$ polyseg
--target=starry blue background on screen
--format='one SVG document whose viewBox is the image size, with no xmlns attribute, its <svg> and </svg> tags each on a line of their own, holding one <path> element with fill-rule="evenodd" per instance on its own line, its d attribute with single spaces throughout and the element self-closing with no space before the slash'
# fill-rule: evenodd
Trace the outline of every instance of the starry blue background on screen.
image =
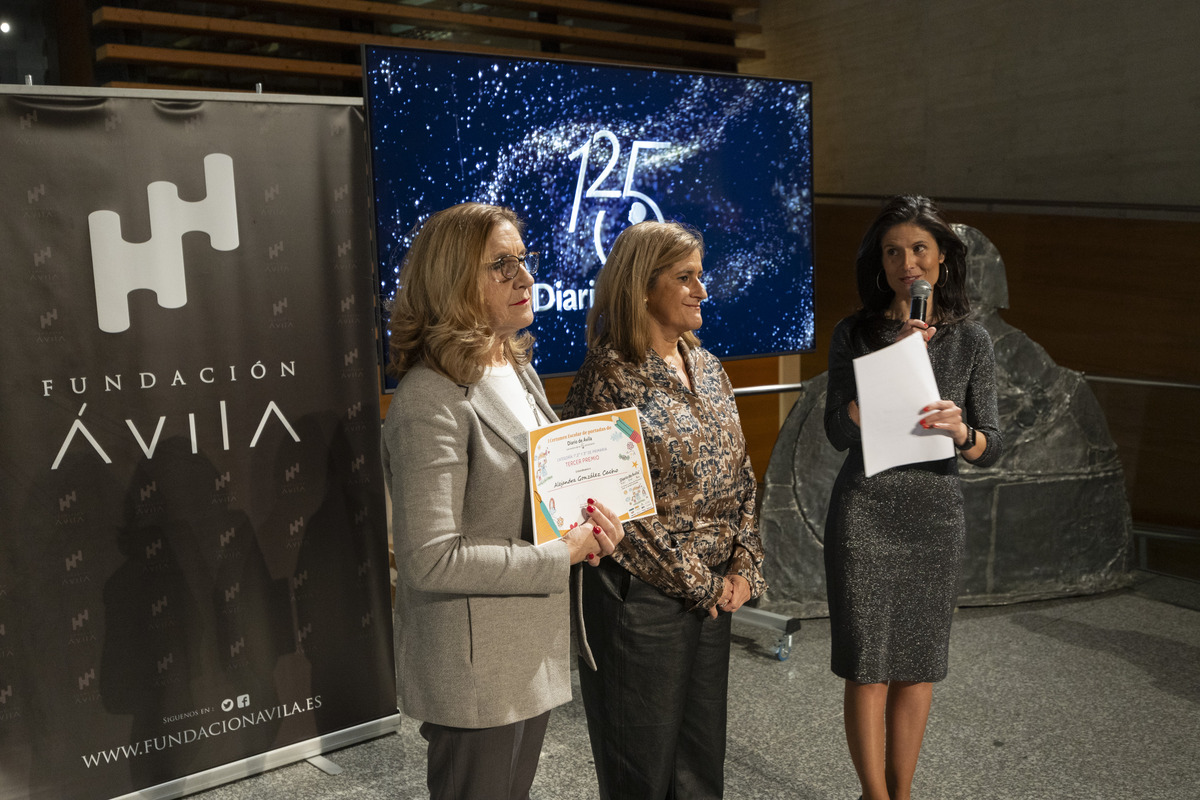
<svg viewBox="0 0 1200 800">
<path fill-rule="evenodd" d="M 586 315 L 595 278 L 614 239 L 625 227 L 642 219 L 676 220 L 699 228 L 706 242 L 704 265 L 709 296 L 699 337 L 721 359 L 813 350 L 811 91 L 808 83 L 710 74 L 488 57 L 368 47 L 365 74 L 382 299 L 394 294 L 403 257 L 419 224 L 433 212 L 467 200 L 510 206 L 527 222 L 526 246 L 543 254 L 534 289 L 535 367 L 542 376 L 576 371 L 586 352 Z"/>
</svg>

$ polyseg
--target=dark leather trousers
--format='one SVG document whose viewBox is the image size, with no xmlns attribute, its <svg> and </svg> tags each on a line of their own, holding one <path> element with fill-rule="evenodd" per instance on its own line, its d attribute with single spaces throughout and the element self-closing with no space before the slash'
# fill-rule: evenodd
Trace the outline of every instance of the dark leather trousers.
<svg viewBox="0 0 1200 800">
<path fill-rule="evenodd" d="M 607 558 L 598 569 L 584 568 L 583 607 L 588 638 L 599 669 L 594 672 L 581 661 L 579 675 L 602 800 L 705 800 L 722 798 L 731 615 L 723 613 L 713 620 L 706 611 L 687 611 L 688 602 L 668 597 Z"/>
</svg>

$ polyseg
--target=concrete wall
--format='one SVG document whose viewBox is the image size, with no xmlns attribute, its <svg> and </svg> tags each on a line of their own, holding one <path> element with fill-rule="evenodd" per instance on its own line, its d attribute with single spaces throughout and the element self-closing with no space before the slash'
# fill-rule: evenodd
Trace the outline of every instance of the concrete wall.
<svg viewBox="0 0 1200 800">
<path fill-rule="evenodd" d="M 1190 0 L 927 0 L 898 2 L 878 0 L 762 0 L 758 16 L 766 33 L 745 42 L 765 48 L 768 58 L 743 64 L 744 73 L 809 80 L 814 84 L 815 189 L 818 193 L 885 194 L 916 190 L 934 197 L 1200 206 L 1200 4 Z"/>
</svg>

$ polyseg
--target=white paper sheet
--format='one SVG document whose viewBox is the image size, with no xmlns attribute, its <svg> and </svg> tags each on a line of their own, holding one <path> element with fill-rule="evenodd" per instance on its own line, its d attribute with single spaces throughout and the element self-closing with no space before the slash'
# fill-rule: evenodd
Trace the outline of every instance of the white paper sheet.
<svg viewBox="0 0 1200 800">
<path fill-rule="evenodd" d="M 853 360 L 858 393 L 865 475 L 869 477 L 883 470 L 900 465 L 953 457 L 955 453 L 952 437 L 948 433 L 920 427 L 921 409 L 941 398 L 924 343 L 920 335 L 909 335 L 897 343 Z"/>
</svg>

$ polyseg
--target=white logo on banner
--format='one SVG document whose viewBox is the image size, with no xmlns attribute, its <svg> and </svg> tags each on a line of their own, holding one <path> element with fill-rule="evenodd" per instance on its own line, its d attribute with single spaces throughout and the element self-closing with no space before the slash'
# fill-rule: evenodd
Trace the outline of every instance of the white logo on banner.
<svg viewBox="0 0 1200 800">
<path fill-rule="evenodd" d="M 132 243 L 123 240 L 120 215 L 110 210 L 95 211 L 88 215 L 100 330 L 111 333 L 125 332 L 130 326 L 128 294 L 135 289 L 147 289 L 156 293 L 158 304 L 164 308 L 180 308 L 187 303 L 182 237 L 187 232 L 207 232 L 212 248 L 229 252 L 239 246 L 233 164 L 230 156 L 214 152 L 203 159 L 207 195 L 204 200 L 193 202 L 180 200 L 176 184 L 164 181 L 151 182 L 147 188 L 151 235 L 146 242 Z"/>
</svg>

